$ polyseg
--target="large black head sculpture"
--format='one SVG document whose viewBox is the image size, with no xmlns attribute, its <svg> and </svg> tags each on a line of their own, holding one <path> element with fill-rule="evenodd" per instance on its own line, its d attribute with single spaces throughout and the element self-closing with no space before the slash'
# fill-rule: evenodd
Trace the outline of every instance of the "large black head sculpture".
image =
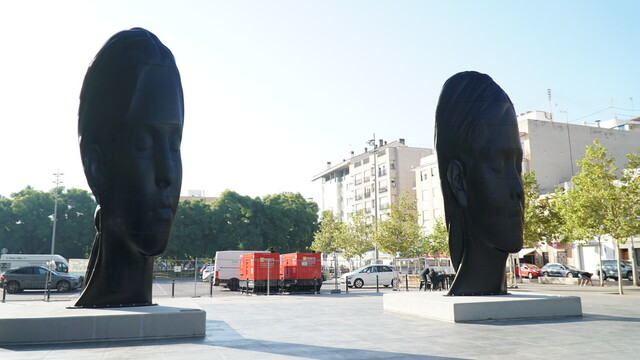
<svg viewBox="0 0 640 360">
<path fill-rule="evenodd" d="M 166 248 L 177 207 L 181 187 L 182 169 L 180 149 L 183 124 L 183 95 L 180 76 L 173 55 L 155 35 L 144 29 L 136 28 L 120 32 L 111 37 L 98 53 L 87 71 L 80 96 L 78 132 L 83 166 L 90 187 L 99 206 L 95 218 L 97 234 L 90 257 L 86 278 L 87 284 L 75 306 L 81 307 L 98 307 L 151 305 L 153 262 L 153 256 L 161 254 Z"/>
<path fill-rule="evenodd" d="M 457 273 L 448 295 L 489 295 L 506 294 L 505 266 L 508 254 L 519 251 L 523 244 L 523 217 L 524 203 L 521 176 L 522 151 L 514 108 L 507 94 L 487 75 L 474 72 L 464 72 L 452 76 L 443 86 L 436 112 L 436 146 L 441 184 L 444 198 L 446 223 L 449 231 L 449 244 L 452 262 Z"/>
</svg>

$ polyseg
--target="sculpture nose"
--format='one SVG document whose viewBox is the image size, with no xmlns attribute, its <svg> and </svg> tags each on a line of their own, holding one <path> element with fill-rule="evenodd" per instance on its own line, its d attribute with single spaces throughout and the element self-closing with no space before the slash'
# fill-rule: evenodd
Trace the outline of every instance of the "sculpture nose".
<svg viewBox="0 0 640 360">
<path fill-rule="evenodd" d="M 170 156 L 168 146 L 164 146 L 164 147 L 160 153 L 156 155 L 155 161 L 156 165 L 156 183 L 159 187 L 163 188 L 167 188 L 171 186 L 174 181 L 175 177 L 175 166 L 171 157 Z"/>
</svg>

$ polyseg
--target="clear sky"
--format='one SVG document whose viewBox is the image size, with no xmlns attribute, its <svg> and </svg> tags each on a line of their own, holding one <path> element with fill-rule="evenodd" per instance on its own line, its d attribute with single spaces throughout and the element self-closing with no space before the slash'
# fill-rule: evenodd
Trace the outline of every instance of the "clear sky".
<svg viewBox="0 0 640 360">
<path fill-rule="evenodd" d="M 441 87 L 448 77 L 460 71 L 475 70 L 489 74 L 510 96 L 518 112 L 550 109 L 546 89 L 552 89 L 551 108 L 557 119 L 574 123 L 640 116 L 640 28 L 637 24 L 640 5 L 635 1 L 279 1 L 2 1 L 0 11 L 0 195 L 8 196 L 30 184 L 40 190 L 51 190 L 56 170 L 64 173 L 64 186 L 88 189 L 81 166 L 77 141 L 78 96 L 87 66 L 105 41 L 117 31 L 141 26 L 156 34 L 174 53 L 182 76 L 185 95 L 185 123 L 182 150 L 184 172 L 183 195 L 190 189 L 204 190 L 207 196 L 216 196 L 226 188 L 251 197 L 287 191 L 317 198 L 319 186 L 310 179 L 325 168 L 328 160 L 334 164 L 348 157 L 349 152 L 362 153 L 372 135 L 388 141 L 404 138 L 409 146 L 432 147 L 435 109 Z"/>
</svg>

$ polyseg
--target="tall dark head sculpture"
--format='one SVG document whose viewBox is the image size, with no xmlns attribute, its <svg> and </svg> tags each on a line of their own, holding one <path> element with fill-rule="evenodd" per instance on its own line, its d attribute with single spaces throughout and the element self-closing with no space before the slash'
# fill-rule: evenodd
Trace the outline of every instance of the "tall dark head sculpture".
<svg viewBox="0 0 640 360">
<path fill-rule="evenodd" d="M 446 221 L 449 232 L 449 244 L 452 262 L 457 273 L 448 295 L 491 295 L 506 294 L 505 267 L 508 254 L 519 251 L 522 247 L 523 216 L 524 204 L 521 176 L 522 151 L 514 108 L 508 96 L 489 76 L 475 72 L 464 72 L 452 76 L 443 86 L 436 112 L 436 147 L 444 201 Z"/>
<path fill-rule="evenodd" d="M 166 248 L 177 207 L 181 187 L 182 169 L 180 149 L 183 124 L 183 95 L 180 77 L 173 55 L 154 34 L 139 28 L 120 32 L 111 37 L 98 53 L 87 71 L 80 96 L 78 133 L 82 160 L 86 177 L 99 206 L 95 218 L 97 233 L 90 258 L 86 278 L 87 284 L 75 306 L 81 307 L 98 307 L 151 305 L 153 257 L 162 253 Z"/>
</svg>

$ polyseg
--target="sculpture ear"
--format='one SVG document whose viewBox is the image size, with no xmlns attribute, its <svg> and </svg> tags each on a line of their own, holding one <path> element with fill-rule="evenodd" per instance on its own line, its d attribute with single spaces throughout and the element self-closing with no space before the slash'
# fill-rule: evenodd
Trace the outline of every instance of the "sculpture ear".
<svg viewBox="0 0 640 360">
<path fill-rule="evenodd" d="M 466 183 L 464 175 L 464 169 L 460 161 L 453 159 L 455 160 L 451 160 L 447 169 L 447 179 L 451 189 L 454 197 L 456 201 L 461 207 L 467 207 Z"/>
<path fill-rule="evenodd" d="M 105 189 L 104 164 L 104 160 L 97 145 L 91 145 L 87 150 L 87 152 L 83 160 L 85 173 L 89 185 L 99 203 L 98 196 L 103 193 Z"/>
</svg>

